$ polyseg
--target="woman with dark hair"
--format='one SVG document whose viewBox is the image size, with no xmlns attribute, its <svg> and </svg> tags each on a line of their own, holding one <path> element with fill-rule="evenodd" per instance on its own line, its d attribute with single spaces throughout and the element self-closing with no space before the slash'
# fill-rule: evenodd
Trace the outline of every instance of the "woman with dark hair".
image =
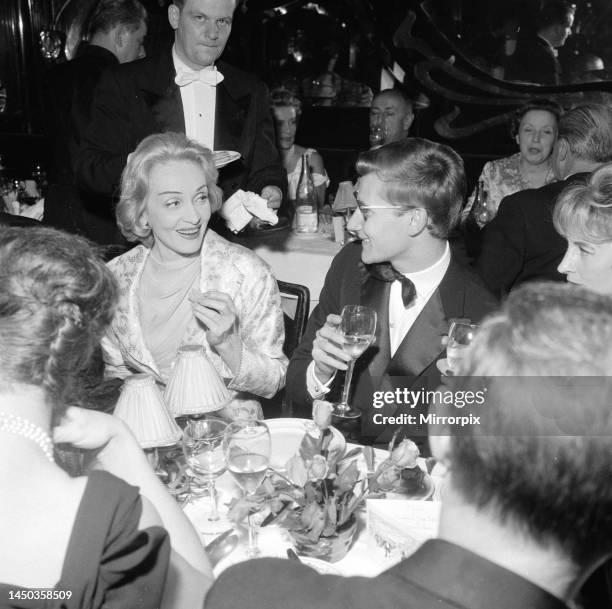
<svg viewBox="0 0 612 609">
<path fill-rule="evenodd" d="M 81 402 L 79 380 L 114 313 L 118 292 L 113 276 L 86 240 L 50 228 L 3 228 L 0 232 L 0 458 L 0 546 L 0 605 L 14 607 L 62 606 L 66 608 L 129 607 L 174 607 L 199 606 L 213 575 L 196 531 L 157 478 L 133 436 L 119 419 L 97 412 L 66 406 Z M 71 478 L 54 461 L 54 441 L 91 451 L 94 470 L 88 476 Z"/>
<path fill-rule="evenodd" d="M 519 152 L 511 156 L 485 163 L 479 179 L 484 190 L 488 195 L 488 202 L 492 218 L 495 214 L 502 198 L 524 189 L 537 188 L 555 180 L 551 165 L 551 155 L 557 135 L 557 125 L 563 109 L 555 102 L 545 99 L 535 99 L 518 109 L 513 119 L 512 128 L 513 137 L 519 146 Z M 476 188 L 469 198 L 463 213 L 463 219 L 467 218 L 473 206 L 476 194 Z"/>
<path fill-rule="evenodd" d="M 301 158 L 306 155 L 312 175 L 319 206 L 324 205 L 326 189 L 329 184 L 329 179 L 325 170 L 322 157 L 317 151 L 311 148 L 306 148 L 295 143 L 295 138 L 298 124 L 301 113 L 301 101 L 286 89 L 281 88 L 272 90 L 270 100 L 276 127 L 276 141 L 288 178 L 288 198 L 295 201 L 297 188 L 302 168 Z"/>
<path fill-rule="evenodd" d="M 120 286 L 119 306 L 103 345 L 107 376 L 123 377 L 135 372 L 154 374 L 159 383 L 166 383 L 181 345 L 200 345 L 222 378 L 226 379 L 233 398 L 223 413 L 228 418 L 262 414 L 257 396 L 271 398 L 283 387 L 287 360 L 283 353 L 284 325 L 277 283 L 265 263 L 249 250 L 227 241 L 208 228 L 211 215 L 221 205 L 221 192 L 216 184 L 217 174 L 210 151 L 180 133 L 164 133 L 146 137 L 129 157 L 121 179 L 121 197 L 117 207 L 117 222 L 125 237 L 142 244 L 108 263 Z"/>
<path fill-rule="evenodd" d="M 567 240 L 568 248 L 558 268 L 559 272 L 566 275 L 568 282 L 581 285 L 595 292 L 612 296 L 612 164 L 606 164 L 592 173 L 586 183 L 576 183 L 569 186 L 559 195 L 554 211 L 553 220 L 556 230 Z"/>
</svg>

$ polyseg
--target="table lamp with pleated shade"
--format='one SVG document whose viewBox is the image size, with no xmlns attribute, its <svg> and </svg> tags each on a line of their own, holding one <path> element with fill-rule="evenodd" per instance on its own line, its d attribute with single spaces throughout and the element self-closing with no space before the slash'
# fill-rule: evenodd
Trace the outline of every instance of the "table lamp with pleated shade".
<svg viewBox="0 0 612 609">
<path fill-rule="evenodd" d="M 168 382 L 164 395 L 166 404 L 171 415 L 175 417 L 200 415 L 219 410 L 228 404 L 232 397 L 221 377 L 205 354 L 203 347 L 196 345 L 186 345 L 179 348 L 178 359 Z"/>
<path fill-rule="evenodd" d="M 114 415 L 123 420 L 133 432 L 140 445 L 144 449 L 171 445 L 176 443 L 180 440 L 182 432 L 168 411 L 161 394 L 152 376 L 145 374 L 135 374 L 126 379 L 122 388 L 120 397 L 115 408 Z"/>
</svg>

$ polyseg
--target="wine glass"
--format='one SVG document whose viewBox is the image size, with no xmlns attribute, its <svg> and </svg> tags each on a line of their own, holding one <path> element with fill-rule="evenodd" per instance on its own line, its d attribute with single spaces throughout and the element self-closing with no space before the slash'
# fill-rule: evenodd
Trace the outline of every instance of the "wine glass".
<svg viewBox="0 0 612 609">
<path fill-rule="evenodd" d="M 446 350 L 447 354 L 447 363 L 450 370 L 455 374 L 458 369 L 466 350 L 471 343 L 478 329 L 477 325 L 471 323 L 470 320 L 459 320 L 453 322 L 450 327 L 447 346 Z"/>
<path fill-rule="evenodd" d="M 223 447 L 224 432 L 229 424 L 219 419 L 209 418 L 207 419 L 189 419 L 183 431 L 182 446 L 187 464 L 193 473 L 196 483 L 192 485 L 195 497 L 200 495 L 197 482 L 200 482 L 200 490 L 207 490 L 211 498 L 212 508 L 208 518 L 209 523 L 219 521 L 217 494 L 215 483 L 215 479 L 225 472 L 227 467 Z"/>
<path fill-rule="evenodd" d="M 350 407 L 348 400 L 351 380 L 356 359 L 367 349 L 374 340 L 377 320 L 377 312 L 368 307 L 357 305 L 347 305 L 342 309 L 340 328 L 344 336 L 344 350 L 351 356 L 346 373 L 344 386 L 340 402 L 335 404 L 333 414 L 338 417 L 345 418 L 358 418 L 361 412 Z"/>
<path fill-rule="evenodd" d="M 386 124 L 384 121 L 377 123 L 370 126 L 370 136 L 369 134 L 370 143 L 373 148 L 381 146 L 386 143 L 387 135 L 387 128 Z"/>
<path fill-rule="evenodd" d="M 228 425 L 224 439 L 224 451 L 228 469 L 247 497 L 254 495 L 259 486 L 266 476 L 270 458 L 271 446 L 271 437 L 268 427 L 263 421 L 251 420 L 236 421 Z M 247 556 L 252 557 L 258 555 L 259 551 L 255 527 L 252 521 L 252 517 L 249 512 L 248 519 L 248 541 Z"/>
</svg>

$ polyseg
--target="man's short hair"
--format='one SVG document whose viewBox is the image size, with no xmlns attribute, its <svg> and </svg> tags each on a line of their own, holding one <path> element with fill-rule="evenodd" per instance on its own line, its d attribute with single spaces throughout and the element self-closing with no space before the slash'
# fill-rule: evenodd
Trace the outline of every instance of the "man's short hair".
<svg viewBox="0 0 612 609">
<path fill-rule="evenodd" d="M 361 153 L 357 162 L 356 168 L 360 177 L 374 171 L 378 178 L 387 184 L 386 197 L 391 204 L 404 209 L 422 207 L 427 210 L 429 218 L 428 229 L 434 237 L 445 239 L 458 222 L 466 190 L 466 182 L 463 161 L 459 155 L 448 146 L 420 138 L 407 138 L 402 141 L 392 143 Z"/>
<path fill-rule="evenodd" d="M 98 33 L 107 33 L 112 29 L 118 25 L 126 26 L 130 31 L 136 31 L 147 18 L 147 12 L 143 5 L 137 0 L 101 0 L 98 4 L 90 19 L 88 31 L 90 37 Z"/>
<path fill-rule="evenodd" d="M 610 480 L 612 414 L 609 376 L 612 372 L 612 299 L 579 287 L 560 283 L 531 283 L 512 292 L 501 310 L 484 321 L 460 369 L 455 390 L 465 389 L 485 377 L 488 390 L 480 425 L 451 437 L 449 457 L 453 484 L 464 500 L 510 527 L 523 532 L 542 546 L 556 548 L 583 568 L 612 551 L 612 487 Z M 568 419 L 589 430 L 580 435 L 564 425 Z M 551 421 L 559 424 L 560 432 L 550 433 Z M 518 428 L 525 429 L 528 435 L 516 434 Z M 559 418 L 551 417 L 551 405 Z"/>
<path fill-rule="evenodd" d="M 372 105 L 375 100 L 384 94 L 385 95 L 390 95 L 398 100 L 404 104 L 409 112 L 412 113 L 414 112 L 413 101 L 407 94 L 406 92 L 401 89 L 397 88 L 388 88 L 382 90 L 374 95 L 372 101 Z"/>
<path fill-rule="evenodd" d="M 569 2 L 561 1 L 552 1 L 548 3 L 547 2 L 538 15 L 536 21 L 538 30 L 544 29 L 554 25 L 561 25 L 568 28 L 571 24 L 571 18 L 574 14 L 576 9 L 575 5 Z"/>
<path fill-rule="evenodd" d="M 185 1 L 186 0 L 172 0 L 172 4 L 176 5 L 179 9 L 182 9 L 184 5 Z M 245 0 L 234 0 L 235 6 L 235 10 L 239 8 L 243 2 Z"/>
<path fill-rule="evenodd" d="M 586 104 L 577 107 L 565 113 L 560 119 L 558 129 L 558 139 L 566 141 L 572 154 L 581 159 L 596 163 L 604 163 L 612 161 L 612 110 L 603 104 Z"/>
</svg>

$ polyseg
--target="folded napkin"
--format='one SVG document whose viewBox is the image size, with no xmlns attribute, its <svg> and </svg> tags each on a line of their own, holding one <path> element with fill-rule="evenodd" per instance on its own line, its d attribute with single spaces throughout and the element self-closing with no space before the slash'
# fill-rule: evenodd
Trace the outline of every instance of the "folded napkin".
<svg viewBox="0 0 612 609">
<path fill-rule="evenodd" d="M 240 231 L 255 217 L 272 225 L 278 224 L 278 217 L 274 211 L 267 206 L 267 200 L 254 193 L 244 191 L 239 189 L 228 199 L 224 203 L 220 212 L 230 230 L 236 234 Z"/>
<path fill-rule="evenodd" d="M 399 500 L 381 499 L 368 499 L 366 503 L 367 509 L 368 547 L 371 556 L 376 557 L 377 562 L 381 562 L 387 568 L 412 554 L 426 540 L 437 536 L 441 503 L 437 501 Z"/>
</svg>

